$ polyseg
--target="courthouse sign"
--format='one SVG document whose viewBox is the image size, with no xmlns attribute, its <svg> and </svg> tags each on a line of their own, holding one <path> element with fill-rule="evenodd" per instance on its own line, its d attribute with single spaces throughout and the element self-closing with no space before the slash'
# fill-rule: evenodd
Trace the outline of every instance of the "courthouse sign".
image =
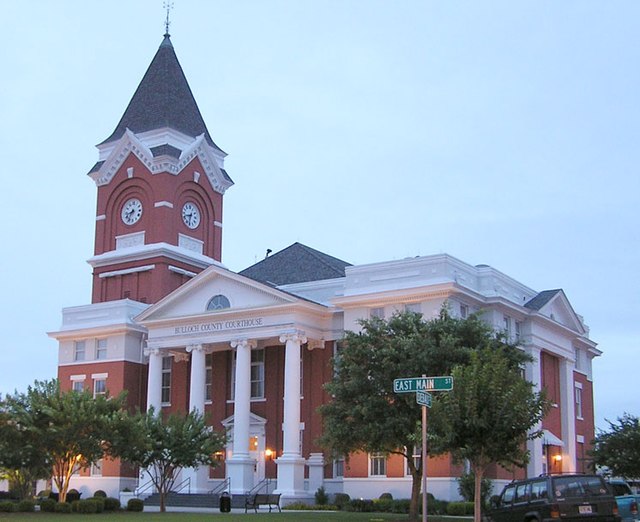
<svg viewBox="0 0 640 522">
<path fill-rule="evenodd" d="M 256 318 L 236 319 L 223 321 L 200 323 L 174 327 L 172 333 L 174 335 L 194 334 L 225 331 L 230 330 L 261 327 L 264 326 L 264 320 L 261 316 Z"/>
</svg>

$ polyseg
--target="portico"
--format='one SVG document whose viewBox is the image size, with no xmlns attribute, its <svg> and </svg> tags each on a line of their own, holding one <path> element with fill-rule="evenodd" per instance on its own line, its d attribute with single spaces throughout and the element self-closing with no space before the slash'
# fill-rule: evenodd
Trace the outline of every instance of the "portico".
<svg viewBox="0 0 640 522">
<path fill-rule="evenodd" d="M 305 490 L 305 458 L 302 452 L 302 440 L 305 423 L 301 421 L 302 379 L 302 346 L 324 348 L 326 341 L 332 338 L 329 315 L 325 306 L 300 299 L 216 267 L 212 267 L 186 285 L 184 298 L 180 295 L 182 289 L 145 311 L 136 319 L 148 329 L 147 346 L 144 353 L 148 357 L 147 406 L 157 410 L 181 411 L 181 406 L 168 399 L 180 393 L 172 388 L 183 386 L 187 395 L 180 401 L 188 410 L 208 414 L 215 430 L 227 429 L 230 434 L 224 466 L 232 494 L 242 494 L 251 490 L 266 475 L 266 452 L 278 456 L 274 460 L 277 482 L 277 491 L 287 498 L 302 498 L 310 495 Z M 184 470 L 183 478 L 190 478 L 190 491 L 205 492 L 212 489 L 207 469 Z M 256 421 L 264 411 L 274 412 L 283 419 L 279 431 L 271 426 L 270 436 L 256 435 Z M 228 308 L 206 310 L 213 296 L 220 302 L 223 295 L 229 304 Z M 184 362 L 182 373 L 189 381 L 180 384 L 169 368 L 178 368 L 177 362 Z M 245 299 L 253 301 L 250 309 L 240 306 Z M 279 374 L 277 381 L 273 375 L 266 375 L 268 369 Z"/>
</svg>

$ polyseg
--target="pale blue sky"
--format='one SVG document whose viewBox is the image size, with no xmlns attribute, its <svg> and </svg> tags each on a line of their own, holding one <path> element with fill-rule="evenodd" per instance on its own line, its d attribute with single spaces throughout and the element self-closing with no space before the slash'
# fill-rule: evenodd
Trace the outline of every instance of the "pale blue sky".
<svg viewBox="0 0 640 522">
<path fill-rule="evenodd" d="M 213 139 L 229 154 L 226 165 L 236 184 L 225 196 L 223 262 L 237 271 L 262 258 L 267 248 L 277 251 L 296 240 L 355 264 L 446 252 L 471 264 L 488 263 L 536 290 L 563 287 L 576 311 L 583 315 L 604 355 L 595 361 L 596 413 L 599 425 L 627 411 L 639 416 L 637 373 L 640 297 L 638 217 L 639 183 L 640 1 L 389 1 L 361 0 L 215 1 L 175 0 L 171 27 L 172 41 Z M 111 134 L 163 38 L 162 0 L 96 2 L 63 0 L 3 1 L 2 5 L 0 127 L 3 190 L 0 218 L 4 224 L 0 266 L 2 353 L 0 393 L 23 389 L 34 380 L 56 375 L 56 344 L 44 334 L 60 327 L 62 307 L 90 303 L 91 273 L 86 261 L 93 253 L 96 188 L 85 174 L 98 158 L 94 146 Z"/>
</svg>

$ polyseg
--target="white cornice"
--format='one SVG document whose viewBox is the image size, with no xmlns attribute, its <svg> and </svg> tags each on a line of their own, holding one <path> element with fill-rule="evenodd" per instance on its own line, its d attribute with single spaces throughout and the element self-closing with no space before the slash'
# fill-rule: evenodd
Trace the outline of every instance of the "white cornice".
<svg viewBox="0 0 640 522">
<path fill-rule="evenodd" d="M 212 265 L 214 265 L 224 268 L 222 264 L 210 257 L 182 248 L 164 242 L 152 244 L 141 245 L 109 251 L 99 255 L 94 256 L 87 261 L 93 268 L 97 268 L 125 262 L 139 261 L 159 257 L 166 257 L 176 261 L 185 262 L 204 269 Z"/>
<path fill-rule="evenodd" d="M 136 135 L 128 128 L 119 140 L 98 146 L 99 152 L 99 159 L 104 162 L 97 171 L 89 174 L 98 186 L 105 185 L 111 181 L 130 153 L 134 154 L 153 174 L 166 172 L 177 175 L 196 157 L 200 160 L 208 180 L 215 191 L 222 194 L 233 184 L 222 172 L 225 154 L 210 146 L 206 141 L 204 133 L 194 139 L 172 129 L 166 128 Z M 150 149 L 163 145 L 170 145 L 182 151 L 178 159 L 165 155 L 154 157 Z"/>
</svg>

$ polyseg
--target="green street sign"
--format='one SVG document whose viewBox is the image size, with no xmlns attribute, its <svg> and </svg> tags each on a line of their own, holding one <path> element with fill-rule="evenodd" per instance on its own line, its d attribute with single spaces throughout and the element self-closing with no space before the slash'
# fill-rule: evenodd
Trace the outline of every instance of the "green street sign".
<svg viewBox="0 0 640 522">
<path fill-rule="evenodd" d="M 416 402 L 421 406 L 425 406 L 429 408 L 431 407 L 432 403 L 432 396 L 430 393 L 426 392 L 416 392 Z"/>
<path fill-rule="evenodd" d="M 395 393 L 403 393 L 437 391 L 450 391 L 453 387 L 453 376 L 441 376 L 439 377 L 419 377 L 413 378 L 395 379 L 393 383 Z"/>
</svg>

